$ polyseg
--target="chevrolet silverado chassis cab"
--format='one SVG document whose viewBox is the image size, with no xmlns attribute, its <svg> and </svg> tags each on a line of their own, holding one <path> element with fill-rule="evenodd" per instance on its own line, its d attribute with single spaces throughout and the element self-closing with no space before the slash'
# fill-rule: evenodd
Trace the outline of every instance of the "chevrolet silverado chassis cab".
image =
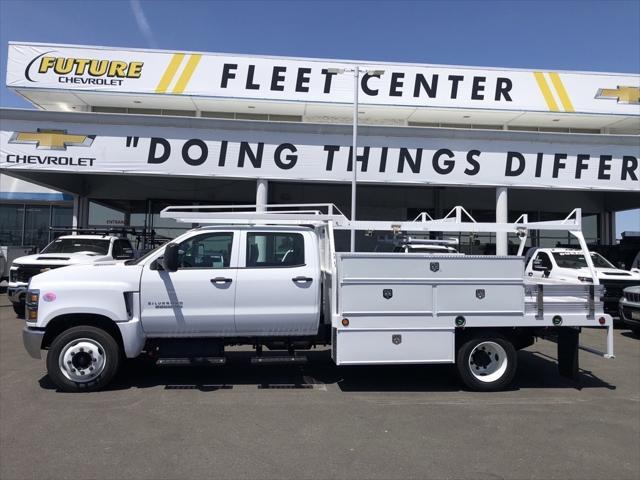
<svg viewBox="0 0 640 480">
<path fill-rule="evenodd" d="M 121 264 L 105 263 L 68 267 L 39 274 L 31 279 L 26 300 L 27 312 L 23 338 L 26 349 L 36 359 L 47 349 L 46 365 L 51 380 L 63 391 L 91 391 L 107 386 L 125 359 L 147 354 L 163 365 L 224 364 L 226 345 L 252 345 L 255 349 L 254 363 L 305 361 L 303 350 L 330 344 L 332 360 L 338 365 L 455 363 L 464 385 L 475 390 L 505 389 L 516 373 L 517 350 L 532 344 L 536 336 L 551 337 L 558 342 L 559 368 L 564 375 L 576 376 L 580 328 L 585 327 L 607 330 L 607 353 L 589 350 L 609 358 L 613 356 L 612 319 L 602 311 L 597 280 L 591 285 L 532 281 L 524 276 L 523 256 L 481 256 L 423 253 L 335 253 L 334 230 L 353 228 L 372 231 L 414 232 L 465 231 L 509 231 L 521 237 L 521 255 L 529 228 L 570 230 L 588 253 L 580 228 L 580 211 L 560 222 L 528 223 L 525 215 L 513 224 L 483 223 L 463 219 L 464 209 L 457 207 L 440 221 L 423 216 L 412 222 L 351 222 L 332 205 L 267 206 L 263 212 L 254 207 L 167 207 L 161 216 L 201 225 L 138 259 Z M 284 351 L 279 356 L 263 355 L 263 348 Z"/>
</svg>

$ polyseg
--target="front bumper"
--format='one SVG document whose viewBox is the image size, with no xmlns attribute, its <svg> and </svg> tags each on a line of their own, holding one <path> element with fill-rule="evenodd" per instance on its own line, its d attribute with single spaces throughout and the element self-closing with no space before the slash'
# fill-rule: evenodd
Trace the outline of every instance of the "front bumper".
<svg viewBox="0 0 640 480">
<path fill-rule="evenodd" d="M 7 294 L 9 299 L 12 303 L 24 303 L 28 287 L 28 283 L 20 284 L 13 283 L 8 286 L 7 290 Z"/>
<path fill-rule="evenodd" d="M 39 359 L 41 358 L 41 348 L 43 339 L 45 332 L 42 330 L 38 330 L 25 326 L 23 329 L 22 334 L 24 347 L 32 358 Z"/>
<path fill-rule="evenodd" d="M 633 328 L 640 328 L 640 304 L 629 302 L 624 298 L 620 300 L 619 307 L 619 311 L 620 319 L 626 324 Z M 637 312 L 635 314 L 637 318 L 632 318 L 633 312 Z"/>
</svg>

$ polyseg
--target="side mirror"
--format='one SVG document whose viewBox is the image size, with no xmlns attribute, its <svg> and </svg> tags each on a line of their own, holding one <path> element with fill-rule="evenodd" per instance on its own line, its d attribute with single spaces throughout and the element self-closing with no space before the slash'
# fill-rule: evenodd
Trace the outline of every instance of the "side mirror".
<svg viewBox="0 0 640 480">
<path fill-rule="evenodd" d="M 179 245 L 175 243 L 170 243 L 165 247 L 164 254 L 162 261 L 162 266 L 164 270 L 170 272 L 174 272 L 178 270 L 179 264 L 178 254 L 179 252 Z"/>
</svg>

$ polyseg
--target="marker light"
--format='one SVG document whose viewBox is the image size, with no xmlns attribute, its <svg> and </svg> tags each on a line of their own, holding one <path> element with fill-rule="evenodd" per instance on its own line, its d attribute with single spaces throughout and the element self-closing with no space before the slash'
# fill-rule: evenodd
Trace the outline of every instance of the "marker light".
<svg viewBox="0 0 640 480">
<path fill-rule="evenodd" d="M 558 326 L 562 324 L 562 317 L 558 315 L 557 315 L 553 317 L 552 320 L 553 325 Z"/>
<path fill-rule="evenodd" d="M 599 320 L 600 325 L 605 325 L 606 321 L 605 317 L 600 317 Z"/>
<path fill-rule="evenodd" d="M 349 325 L 349 320 L 347 318 L 343 318 L 341 322 L 344 327 L 350 326 Z"/>
</svg>

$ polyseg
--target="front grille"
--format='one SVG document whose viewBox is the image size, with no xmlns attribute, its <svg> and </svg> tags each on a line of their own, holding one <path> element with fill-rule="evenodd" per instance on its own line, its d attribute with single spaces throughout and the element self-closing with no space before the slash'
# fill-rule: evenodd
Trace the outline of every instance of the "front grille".
<svg viewBox="0 0 640 480">
<path fill-rule="evenodd" d="M 626 292 L 624 292 L 624 296 L 626 300 L 632 302 L 636 303 L 640 303 L 640 293 Z"/>
<path fill-rule="evenodd" d="M 623 314 L 625 318 L 629 320 L 633 320 L 632 317 L 632 311 L 638 311 L 638 309 L 633 309 L 629 307 L 623 307 Z"/>
<path fill-rule="evenodd" d="M 32 277 L 39 274 L 49 270 L 59 268 L 67 265 L 20 265 L 13 275 L 14 281 L 19 282 L 28 283 Z"/>
</svg>

